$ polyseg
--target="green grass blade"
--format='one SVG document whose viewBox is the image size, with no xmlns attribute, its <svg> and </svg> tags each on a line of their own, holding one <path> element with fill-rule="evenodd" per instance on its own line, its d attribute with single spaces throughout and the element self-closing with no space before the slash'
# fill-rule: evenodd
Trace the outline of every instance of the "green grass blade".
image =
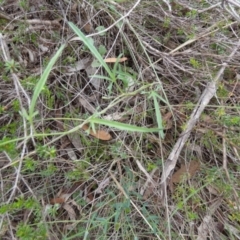
<svg viewBox="0 0 240 240">
<path fill-rule="evenodd" d="M 61 54 L 65 46 L 65 44 L 63 44 L 58 50 L 51 60 L 50 61 L 47 66 L 43 73 L 43 74 L 37 84 L 34 90 L 33 96 L 32 99 L 29 110 L 29 116 L 31 120 L 32 120 L 34 113 L 34 109 L 38 98 L 46 83 L 48 77 L 54 65 Z"/>
<path fill-rule="evenodd" d="M 89 38 L 88 38 L 82 33 L 80 29 L 71 22 L 68 22 L 69 25 L 72 29 L 78 36 L 89 49 L 93 55 L 100 63 L 105 69 L 114 83 L 115 79 L 114 75 L 108 66 L 105 62 L 101 55 L 91 41 L 89 41 Z"/>
<path fill-rule="evenodd" d="M 90 123 L 94 123 L 109 126 L 107 127 L 112 127 L 117 129 L 125 131 L 138 132 L 144 133 L 151 132 L 159 132 L 159 129 L 157 128 L 152 128 L 140 127 L 133 125 L 122 123 L 114 121 L 107 120 L 96 118 L 91 118 L 90 121 Z"/>
<path fill-rule="evenodd" d="M 112 82 L 112 79 L 108 77 L 100 75 L 92 75 L 88 77 L 93 78 L 97 78 L 107 80 L 111 82 Z"/>
<path fill-rule="evenodd" d="M 163 125 L 161 112 L 160 111 L 160 107 L 157 100 L 157 95 L 156 97 L 155 92 L 151 92 L 153 93 L 151 95 L 154 101 L 154 105 L 156 117 L 158 126 L 160 130 L 159 129 L 159 134 L 162 139 L 164 139 Z"/>
</svg>

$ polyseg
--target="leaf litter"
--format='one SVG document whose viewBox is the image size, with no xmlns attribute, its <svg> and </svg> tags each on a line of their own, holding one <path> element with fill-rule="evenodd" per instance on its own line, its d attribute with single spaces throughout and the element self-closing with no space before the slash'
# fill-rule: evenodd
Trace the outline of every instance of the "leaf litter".
<svg viewBox="0 0 240 240">
<path fill-rule="evenodd" d="M 106 141 L 110 140 L 112 138 L 110 134 L 107 131 L 103 130 L 96 130 L 96 132 L 95 132 L 89 128 L 90 127 L 86 124 L 87 125 L 83 125 L 82 129 L 88 132 L 89 132 L 90 135 L 98 139 Z"/>
<path fill-rule="evenodd" d="M 0 108 L 1 139 L 17 139 L 17 146 L 9 144 L 2 149 L 7 157 L 0 162 L 1 192 L 1 211 L 8 210 L 3 215 L 1 237 L 7 240 L 17 238 L 16 234 L 22 231 L 21 218 L 28 227 L 41 225 L 34 211 L 43 212 L 41 208 L 50 208 L 60 205 L 54 218 L 48 214 L 47 236 L 57 239 L 68 238 L 76 235 L 80 238 L 105 239 L 120 237 L 124 238 L 173 239 L 178 236 L 184 239 L 227 239 L 231 237 L 239 238 L 238 196 L 233 199 L 231 189 L 239 189 L 238 173 L 239 153 L 238 85 L 239 59 L 238 42 L 239 36 L 237 14 L 239 4 L 235 1 L 224 1 L 223 7 L 218 0 L 202 4 L 192 1 L 178 1 L 156 4 L 146 0 L 134 2 L 92 1 L 59 2 L 63 6 L 44 0 L 44 12 L 37 1 L 29 1 L 29 9 L 15 1 L 1 3 L 0 19 L 2 23 L 1 47 Z M 29 127 L 23 124 L 19 111 L 26 107 L 28 99 L 46 66 L 61 44 L 60 40 L 70 39 L 58 61 L 54 66 L 36 104 L 37 116 L 34 122 L 34 131 L 29 132 Z M 109 69 L 108 73 L 79 38 L 72 38 L 72 33 L 65 20 L 69 20 L 82 30 L 100 53 L 100 57 Z M 32 210 L 11 210 L 20 197 L 25 201 L 32 197 L 38 203 L 40 199 L 49 199 L 53 206 L 44 205 Z M 100 127 L 94 131 L 87 124 L 76 130 L 72 136 L 67 134 L 58 137 L 59 132 L 67 131 L 76 125 L 64 129 L 64 123 L 77 118 L 81 123 L 90 117 L 87 122 Z M 149 102 L 149 94 L 154 91 L 163 101 Z M 164 139 L 159 139 L 157 125 L 164 125 Z M 180 187 L 171 192 L 168 188 L 171 181 Z M 115 71 L 115 78 L 111 86 L 108 75 Z M 63 190 L 59 195 L 54 192 L 63 186 L 72 191 Z M 218 199 L 222 200 L 215 210 L 210 211 Z M 156 113 L 162 116 L 162 121 L 156 121 Z M 220 170 L 224 158 L 224 173 Z M 186 178 L 183 189 L 179 184 Z M 177 200 L 172 196 L 182 193 Z M 224 177 L 229 170 L 231 178 Z M 15 61 L 5 65 L 9 59 Z M 97 119 L 92 117 L 100 112 Z M 84 131 L 91 136 L 86 138 Z M 61 109 L 57 115 L 55 109 Z M 120 58 L 108 56 L 125 56 Z M 183 164 L 178 168 L 180 160 Z M 213 85 L 219 80 L 220 84 Z M 69 219 L 74 223 L 68 224 Z"/>
<path fill-rule="evenodd" d="M 196 173 L 200 168 L 200 162 L 196 161 L 190 161 L 189 163 L 183 164 L 181 165 L 180 169 L 179 169 L 173 174 L 171 178 L 171 182 L 175 184 L 187 179 L 191 179 Z"/>
</svg>

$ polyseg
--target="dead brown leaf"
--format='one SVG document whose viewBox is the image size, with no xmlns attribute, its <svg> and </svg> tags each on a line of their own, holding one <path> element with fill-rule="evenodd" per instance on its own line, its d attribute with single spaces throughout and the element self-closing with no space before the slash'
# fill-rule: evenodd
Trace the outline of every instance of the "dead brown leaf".
<svg viewBox="0 0 240 240">
<path fill-rule="evenodd" d="M 170 129 L 171 129 L 173 125 L 172 116 L 172 112 L 170 112 L 166 113 L 163 117 L 163 121 L 167 124 L 164 126 L 164 129 L 167 129 L 165 130 Z"/>
<path fill-rule="evenodd" d="M 174 183 L 180 183 L 182 181 L 183 177 L 187 175 L 188 180 L 189 179 L 193 177 L 196 172 L 200 169 L 200 163 L 197 161 L 191 161 L 187 166 L 183 164 L 182 163 L 181 168 L 174 173 L 171 180 L 173 184 Z"/>
<path fill-rule="evenodd" d="M 90 23 L 86 23 L 83 27 L 83 29 L 84 29 L 86 33 L 91 33 L 93 30 L 93 28 L 91 24 Z"/>
<path fill-rule="evenodd" d="M 110 134 L 107 132 L 103 130 L 96 130 L 95 134 L 93 130 L 90 130 L 89 129 L 89 127 L 86 123 L 82 128 L 83 130 L 87 131 L 89 130 L 89 134 L 92 136 L 96 137 L 98 139 L 106 141 L 110 140 L 112 138 Z"/>
<path fill-rule="evenodd" d="M 110 178 L 109 177 L 100 182 L 100 185 L 99 183 L 98 187 L 94 192 L 98 194 L 102 194 L 103 190 L 108 186 L 110 182 Z"/>
<path fill-rule="evenodd" d="M 50 199 L 50 204 L 61 204 L 67 202 L 67 201 L 71 195 L 72 194 L 60 192 L 63 190 L 59 190 L 61 191 L 55 196 L 57 197 Z"/>
<path fill-rule="evenodd" d="M 119 59 L 117 58 L 107 58 L 103 60 L 107 63 L 114 63 L 118 61 L 119 62 L 123 62 L 127 60 L 127 59 L 128 58 L 124 57 Z"/>
<path fill-rule="evenodd" d="M 64 206 L 63 207 L 67 212 L 69 216 L 70 220 L 72 220 L 72 221 L 76 220 L 76 214 L 73 208 L 73 207 L 66 203 L 62 205 Z"/>
<path fill-rule="evenodd" d="M 198 228 L 198 235 L 197 240 L 207 240 L 209 235 L 209 232 L 211 232 L 211 226 L 213 226 L 213 220 L 211 216 L 207 215 L 203 218 L 203 220 L 201 224 Z"/>
<path fill-rule="evenodd" d="M 50 200 L 50 204 L 54 205 L 55 204 L 61 204 L 65 202 L 65 199 L 61 198 L 53 198 L 51 199 Z"/>
</svg>

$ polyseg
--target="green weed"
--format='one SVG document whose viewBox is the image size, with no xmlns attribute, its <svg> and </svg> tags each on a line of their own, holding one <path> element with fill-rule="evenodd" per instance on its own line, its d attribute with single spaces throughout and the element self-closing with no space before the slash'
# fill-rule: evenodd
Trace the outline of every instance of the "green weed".
<svg viewBox="0 0 240 240">
<path fill-rule="evenodd" d="M 199 61 L 194 58 L 190 58 L 190 63 L 193 67 L 193 68 L 197 69 L 200 68 L 201 64 L 200 65 Z"/>
<path fill-rule="evenodd" d="M 5 62 L 5 68 L 7 72 L 8 72 L 8 71 L 12 73 L 16 73 L 19 69 L 20 67 L 19 63 L 15 62 L 13 59 L 7 62 Z"/>
<path fill-rule="evenodd" d="M 35 239 L 39 240 L 43 240 L 47 239 L 48 236 L 47 231 L 46 224 L 42 222 L 39 222 L 39 223 L 28 225 L 30 224 L 26 224 L 22 223 L 18 224 L 16 234 L 17 237 L 22 240 L 31 240 Z"/>
</svg>

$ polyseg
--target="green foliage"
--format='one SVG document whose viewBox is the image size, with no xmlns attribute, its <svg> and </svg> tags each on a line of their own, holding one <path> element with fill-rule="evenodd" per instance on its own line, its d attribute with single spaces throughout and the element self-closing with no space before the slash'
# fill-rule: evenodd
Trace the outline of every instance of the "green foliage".
<svg viewBox="0 0 240 240">
<path fill-rule="evenodd" d="M 192 31 L 193 31 L 193 32 L 187 35 L 187 39 L 190 40 L 190 39 L 194 39 L 196 35 L 195 32 L 194 28 Z M 194 65 L 198 64 L 199 63 L 194 63 Z"/>
<path fill-rule="evenodd" d="M 192 221 L 200 219 L 199 218 L 199 217 L 197 213 L 193 211 L 188 211 L 187 213 L 187 217 L 188 221 Z"/>
<path fill-rule="evenodd" d="M 100 32 L 106 29 L 105 28 L 104 26 L 99 26 L 95 29 L 99 32 Z M 107 33 L 104 32 L 99 34 L 101 36 L 103 36 Z"/>
<path fill-rule="evenodd" d="M 124 214 L 129 214 L 131 211 L 131 207 L 129 199 L 123 199 L 123 201 L 121 202 L 117 202 L 112 205 L 113 209 L 114 207 L 114 212 L 116 213 L 114 217 L 114 221 L 116 225 L 119 221 L 119 219 L 120 215 L 126 213 Z"/>
<path fill-rule="evenodd" d="M 123 85 L 123 87 L 124 91 L 129 90 L 127 89 L 133 85 L 134 85 L 135 81 L 136 81 L 137 73 L 131 68 L 124 66 L 120 65 L 117 65 L 118 69 L 116 70 L 117 78 L 117 79 L 122 81 Z"/>
<path fill-rule="evenodd" d="M 159 135 L 163 140 L 164 138 L 163 125 L 162 116 L 160 110 L 160 106 L 158 102 L 158 99 L 164 102 L 166 102 L 165 100 L 154 91 L 152 91 L 149 96 L 149 98 L 153 98 L 154 104 L 154 108 L 156 115 L 157 122 L 159 130 Z"/>
<path fill-rule="evenodd" d="M 29 27 L 29 24 L 26 22 L 23 21 L 18 23 L 18 27 L 16 32 L 14 32 L 13 39 L 14 42 L 17 43 L 23 44 L 30 43 L 34 44 L 36 47 L 38 43 L 37 44 L 38 34 L 35 32 L 27 32 L 26 34 L 26 28 Z M 18 54 L 17 49 L 14 49 L 16 57 L 17 55 L 18 57 L 19 52 Z"/>
<path fill-rule="evenodd" d="M 170 31 L 165 34 L 167 35 L 164 35 L 163 40 L 162 39 L 163 44 L 167 44 L 171 37 L 171 35 Z"/>
<path fill-rule="evenodd" d="M 7 136 L 11 136 L 15 134 L 19 126 L 19 122 L 15 121 L 11 123 L 10 123 L 7 125 L 2 126 L 0 129 L 0 133 L 4 133 L 6 137 Z"/>
<path fill-rule="evenodd" d="M 150 172 L 157 168 L 158 167 L 157 164 L 149 162 L 147 164 L 147 171 Z"/>
<path fill-rule="evenodd" d="M 185 33 L 184 29 L 182 28 L 178 28 L 177 33 L 179 35 L 184 35 Z"/>
<path fill-rule="evenodd" d="M 30 172 L 34 173 L 37 169 L 37 168 L 39 165 L 38 161 L 37 161 L 33 159 L 28 157 L 29 158 L 25 158 L 23 164 L 23 172 Z"/>
<path fill-rule="evenodd" d="M 220 143 L 219 144 L 217 136 L 213 130 L 207 130 L 205 134 L 202 139 L 202 142 L 204 146 L 208 149 L 211 149 L 213 147 L 217 149 L 218 148 Z"/>
<path fill-rule="evenodd" d="M 113 127 L 120 130 L 127 131 L 136 132 L 140 132 L 144 133 L 145 132 L 157 132 L 160 130 L 157 128 L 148 128 L 140 127 L 128 124 L 118 122 L 109 120 L 106 120 L 98 118 L 93 118 L 93 117 L 88 121 L 92 124 L 100 124 L 105 125 L 111 127 Z M 162 130 L 161 128 L 160 131 Z"/>
<path fill-rule="evenodd" d="M 36 85 L 39 80 L 39 78 L 35 76 L 31 76 L 24 78 L 21 82 L 23 87 L 24 87 L 25 90 L 29 90 L 33 91 Z"/>
<path fill-rule="evenodd" d="M 240 116 L 233 116 L 228 114 L 224 114 L 223 116 L 222 114 L 221 120 L 222 124 L 223 124 L 228 127 L 235 126 L 237 127 L 238 126 L 239 128 L 240 124 Z"/>
<path fill-rule="evenodd" d="M 19 2 L 19 6 L 25 10 L 26 12 L 29 8 L 29 4 L 28 0 L 20 0 Z"/>
<path fill-rule="evenodd" d="M 120 87 L 119 87 L 117 83 L 117 79 L 118 79 L 122 80 L 125 85 L 127 80 L 123 75 L 123 72 L 121 71 L 117 71 L 117 68 L 119 64 L 119 61 L 115 62 L 112 71 L 110 68 L 104 60 L 102 56 L 95 46 L 94 47 L 94 42 L 91 38 L 87 38 L 81 31 L 81 30 L 76 27 L 72 22 L 68 22 L 69 25 L 72 29 L 78 36 L 83 42 L 100 64 L 100 65 L 104 67 L 105 70 L 108 74 L 108 76 L 95 75 L 94 77 L 96 77 L 100 79 L 104 79 L 109 81 L 110 83 L 108 89 L 109 89 L 109 93 L 111 93 L 113 85 L 115 85 L 121 93 L 122 91 Z M 103 50 L 102 48 L 99 50 Z"/>
<path fill-rule="evenodd" d="M 0 114 L 3 114 L 4 113 L 6 109 L 5 106 L 0 105 Z"/>
<path fill-rule="evenodd" d="M 76 61 L 76 57 L 68 56 L 64 58 L 62 62 L 64 66 L 65 65 L 74 64 Z"/>
<path fill-rule="evenodd" d="M 171 18 L 167 17 L 164 18 L 163 27 L 165 28 L 169 28 L 171 22 Z"/>
<path fill-rule="evenodd" d="M 34 31 L 32 34 L 31 32 L 28 36 L 28 41 L 29 41 L 35 45 L 36 47 L 38 43 L 38 36 Z"/>
<path fill-rule="evenodd" d="M 10 115 L 8 116 L 13 116 L 17 113 L 18 114 L 20 110 L 20 103 L 18 99 L 14 99 L 16 100 L 13 100 L 10 106 L 1 106 L 0 104 L 0 114 L 4 114 L 3 113 Z M 0 132 L 6 132 L 15 133 L 17 129 L 17 126 L 19 126 L 19 122 L 15 122 L 13 120 L 12 122 L 6 125 L 1 126 L 0 128 Z"/>
<path fill-rule="evenodd" d="M 4 214 L 9 213 L 13 214 L 15 212 L 24 209 L 28 209 L 30 210 L 35 209 L 37 212 L 40 208 L 40 206 L 38 202 L 36 202 L 36 200 L 31 198 L 25 199 L 23 197 L 19 197 L 12 203 L 6 204 L 2 204 L 0 207 L 0 214 Z"/>
<path fill-rule="evenodd" d="M 74 169 L 72 170 L 67 172 L 65 175 L 66 178 L 71 181 L 76 181 L 82 178 L 83 177 L 83 173 L 81 169 Z"/>
<path fill-rule="evenodd" d="M 185 105 L 187 111 L 192 111 L 195 107 L 196 106 L 193 102 L 189 101 L 187 101 L 186 100 Z"/>
<path fill-rule="evenodd" d="M 116 141 L 115 143 L 110 145 L 110 151 L 111 155 L 115 158 L 120 157 L 122 159 L 127 159 L 128 157 L 128 156 L 127 152 L 123 149 L 123 145 L 121 141 Z"/>
<path fill-rule="evenodd" d="M 225 84 L 219 84 L 217 92 L 217 96 L 220 98 L 227 98 L 229 96 L 229 92 L 224 85 Z"/>
<path fill-rule="evenodd" d="M 58 168 L 52 163 L 48 163 L 45 167 L 45 169 L 44 169 L 39 172 L 41 176 L 46 177 L 50 177 L 54 175 L 58 170 Z"/>
<path fill-rule="evenodd" d="M 239 181 L 237 177 L 232 174 L 230 170 L 230 180 L 229 182 L 227 175 L 226 177 L 226 173 L 223 169 L 216 167 L 212 167 L 210 168 L 206 168 L 205 171 L 206 176 L 205 178 L 205 182 L 211 182 L 211 185 L 213 185 L 221 195 L 223 198 L 228 199 L 230 200 L 229 196 L 234 196 L 233 192 L 234 184 L 236 184 L 236 187 L 239 183 Z"/>
<path fill-rule="evenodd" d="M 5 70 L 10 72 L 13 73 L 17 72 L 18 71 L 20 67 L 19 63 L 15 62 L 12 58 L 12 60 L 8 61 L 5 62 Z"/>
<path fill-rule="evenodd" d="M 226 112 L 225 111 L 225 107 L 220 107 L 214 112 L 214 116 L 215 115 L 217 119 L 219 119 L 224 116 L 225 116 Z"/>
<path fill-rule="evenodd" d="M 13 157 L 17 156 L 18 153 L 16 149 L 16 143 L 14 142 L 9 141 L 11 140 L 13 140 L 9 137 L 4 136 L 1 140 L 0 138 L 0 152 L 5 151 L 12 157 L 15 158 Z"/>
<path fill-rule="evenodd" d="M 62 45 L 57 52 L 50 61 L 43 73 L 34 90 L 33 96 L 31 102 L 29 109 L 29 113 L 23 112 L 23 115 L 28 119 L 30 124 L 32 125 L 33 123 L 33 119 L 37 112 L 34 112 L 35 106 L 38 98 L 40 94 L 44 88 L 45 84 L 52 69 L 55 63 L 65 47 L 65 45 Z"/>
<path fill-rule="evenodd" d="M 17 32 L 14 34 L 13 39 L 16 43 L 26 44 L 27 43 L 31 43 L 35 45 L 33 46 L 37 46 L 38 42 L 38 36 L 35 32 L 27 33 L 25 31 L 28 25 L 27 23 L 19 23 L 19 26 Z"/>
<path fill-rule="evenodd" d="M 200 211 L 204 211 L 204 207 L 205 207 L 202 202 L 200 195 L 198 194 L 199 190 L 200 189 L 197 189 L 192 186 L 189 186 L 185 183 L 187 182 L 183 182 L 178 184 L 176 188 L 174 190 L 173 199 L 176 204 L 177 207 L 175 213 L 174 211 L 174 215 L 177 211 L 182 215 L 185 217 L 186 221 L 190 222 L 199 219 L 199 215 L 198 214 L 194 209 L 194 208 L 198 207 Z"/>
<path fill-rule="evenodd" d="M 56 155 L 56 150 L 54 146 L 51 147 L 39 144 L 36 148 L 36 151 L 39 157 L 45 159 L 50 159 L 55 157 Z"/>
<path fill-rule="evenodd" d="M 14 111 L 15 112 L 19 112 L 20 110 L 20 103 L 18 99 L 15 99 L 12 103 L 12 107 Z"/>
<path fill-rule="evenodd" d="M 231 202 L 233 201 L 227 200 L 229 201 L 230 209 L 230 213 L 228 215 L 228 219 L 229 217 L 230 221 L 235 222 L 240 222 L 240 213 L 238 210 L 237 212 L 238 205 L 237 207 L 237 203 Z"/>
<path fill-rule="evenodd" d="M 161 221 L 159 216 L 151 213 L 147 208 L 148 208 L 150 207 L 146 204 L 145 203 L 141 209 L 142 212 L 152 227 L 153 228 L 152 232 L 153 234 L 157 234 L 163 237 L 163 236 L 160 230 L 159 229 L 159 222 Z"/>
<path fill-rule="evenodd" d="M 211 46 L 212 49 L 216 51 L 216 53 L 220 55 L 224 55 L 226 51 L 226 47 L 219 43 L 212 43 Z"/>
<path fill-rule="evenodd" d="M 190 64 L 191 64 L 193 68 L 197 69 L 200 68 L 201 65 L 198 60 L 194 59 L 196 58 L 191 57 L 190 60 Z"/>
<path fill-rule="evenodd" d="M 190 11 L 187 11 L 186 16 L 186 17 L 195 18 L 196 17 L 198 13 L 196 9 L 195 11 L 194 9 Z"/>
<path fill-rule="evenodd" d="M 103 56 L 107 53 L 107 50 L 105 46 L 104 45 L 100 45 L 98 49 L 99 53 Z"/>
<path fill-rule="evenodd" d="M 90 161 L 85 159 L 75 163 L 75 167 L 71 170 L 65 173 L 65 177 L 70 181 L 79 181 L 79 179 L 88 180 L 89 180 L 90 176 L 87 170 L 90 164 L 86 162 Z"/>
<path fill-rule="evenodd" d="M 69 22 L 68 23 L 69 25 L 72 29 L 84 43 L 88 48 L 96 59 L 100 62 L 106 71 L 109 75 L 110 79 L 109 78 L 105 78 L 107 79 L 114 82 L 116 81 L 116 79 L 114 75 L 108 66 L 104 61 L 101 55 L 98 51 L 94 45 L 93 40 L 86 37 L 81 31 L 81 30 L 76 27 L 73 23 Z"/>
<path fill-rule="evenodd" d="M 45 96 L 46 104 L 49 108 L 53 108 L 54 107 L 55 97 L 52 91 L 51 92 L 47 86 L 44 86 L 43 91 L 42 89 L 42 94 L 44 98 Z"/>
<path fill-rule="evenodd" d="M 32 225 L 27 224 L 23 223 L 22 223 L 17 226 L 17 230 L 16 235 L 20 240 L 45 240 L 48 238 L 47 233 L 46 223 L 40 222 L 39 223 Z"/>
</svg>

